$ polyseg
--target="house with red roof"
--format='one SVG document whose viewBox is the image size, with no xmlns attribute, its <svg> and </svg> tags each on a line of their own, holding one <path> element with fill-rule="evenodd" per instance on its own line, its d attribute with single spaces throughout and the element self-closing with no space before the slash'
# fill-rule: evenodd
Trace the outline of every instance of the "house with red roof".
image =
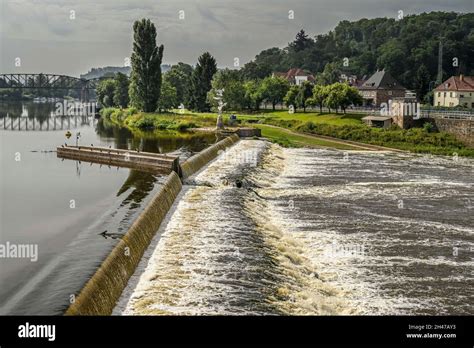
<svg viewBox="0 0 474 348">
<path fill-rule="evenodd" d="M 463 106 L 471 109 L 474 108 L 474 76 L 467 76 L 462 75 L 458 76 L 452 76 L 434 89 L 434 106 L 450 107 Z"/>
<path fill-rule="evenodd" d="M 306 72 L 302 69 L 296 68 L 292 68 L 286 72 L 276 72 L 272 74 L 272 77 L 276 77 L 276 76 L 284 78 L 292 85 L 300 85 L 305 81 L 314 82 L 315 79 L 314 76 Z"/>
</svg>

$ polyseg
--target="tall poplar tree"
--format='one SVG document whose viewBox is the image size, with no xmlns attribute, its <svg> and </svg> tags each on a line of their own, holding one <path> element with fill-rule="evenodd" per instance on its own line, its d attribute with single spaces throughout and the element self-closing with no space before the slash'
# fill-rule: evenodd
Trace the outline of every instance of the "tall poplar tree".
<svg viewBox="0 0 474 348">
<path fill-rule="evenodd" d="M 133 53 L 132 51 L 131 62 L 132 69 L 131 73 L 130 94 L 131 104 L 141 110 L 147 112 L 152 112 L 157 109 L 159 102 L 162 81 L 161 70 L 161 65 L 163 53 L 163 45 L 158 47 L 156 43 L 156 29 L 153 23 L 148 19 L 144 19 L 135 22 L 133 26 L 134 34 Z"/>
<path fill-rule="evenodd" d="M 201 112 L 210 111 L 210 105 L 207 101 L 207 94 L 211 89 L 211 83 L 214 75 L 217 71 L 217 67 L 215 58 L 210 53 L 206 52 L 198 58 L 198 62 L 193 72 L 191 82 L 191 94 L 190 105 L 191 109 Z"/>
</svg>

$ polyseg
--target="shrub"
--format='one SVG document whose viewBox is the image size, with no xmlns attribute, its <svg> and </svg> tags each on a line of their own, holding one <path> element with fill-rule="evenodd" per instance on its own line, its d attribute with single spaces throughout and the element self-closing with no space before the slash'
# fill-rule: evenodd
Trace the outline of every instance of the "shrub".
<svg viewBox="0 0 474 348">
<path fill-rule="evenodd" d="M 432 123 L 428 122 L 427 122 L 423 124 L 423 129 L 427 132 L 429 132 L 433 131 L 433 127 L 434 128 Z"/>
<path fill-rule="evenodd" d="M 106 108 L 102 108 L 99 113 L 100 113 L 101 117 L 103 117 L 109 119 L 111 115 L 115 110 L 116 109 L 112 107 L 108 107 Z"/>
</svg>

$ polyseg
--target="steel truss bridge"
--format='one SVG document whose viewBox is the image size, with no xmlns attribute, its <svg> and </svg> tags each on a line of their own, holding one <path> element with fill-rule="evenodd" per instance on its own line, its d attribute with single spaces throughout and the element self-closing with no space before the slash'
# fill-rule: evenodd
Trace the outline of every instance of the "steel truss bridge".
<svg viewBox="0 0 474 348">
<path fill-rule="evenodd" d="M 71 89 L 80 91 L 81 95 L 81 101 L 85 102 L 89 102 L 89 92 L 96 89 L 97 85 L 101 78 L 89 79 L 83 79 L 64 75 L 48 74 L 42 74 L 18 73 L 16 74 L 0 74 L 0 89 L 12 88 L 13 89 L 65 89 L 63 90 Z"/>
<path fill-rule="evenodd" d="M 10 117 L 8 116 L 0 118 L 0 130 L 19 131 L 47 131 L 68 130 L 77 128 L 86 125 L 94 127 L 97 125 L 97 119 L 93 116 L 66 116 L 52 115 L 43 120 L 40 120 L 34 117 L 31 118 L 27 117 Z"/>
</svg>

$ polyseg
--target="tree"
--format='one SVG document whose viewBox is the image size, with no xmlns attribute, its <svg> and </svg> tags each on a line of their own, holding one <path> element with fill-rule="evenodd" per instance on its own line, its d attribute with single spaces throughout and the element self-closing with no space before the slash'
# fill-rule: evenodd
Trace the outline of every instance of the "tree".
<svg viewBox="0 0 474 348">
<path fill-rule="evenodd" d="M 115 88 L 113 96 L 113 103 L 115 106 L 119 106 L 124 108 L 128 106 L 129 102 L 129 80 L 127 76 L 125 74 L 118 72 L 115 76 L 114 80 L 115 82 Z"/>
<path fill-rule="evenodd" d="M 284 48 L 274 48 L 262 51 L 254 60 L 253 64 L 244 67 L 247 79 L 263 78 L 276 71 L 285 71 L 293 67 L 310 71 L 316 76 L 322 73 L 329 62 L 344 69 L 344 73 L 362 77 L 371 75 L 377 68 L 385 68 L 406 88 L 416 90 L 416 78 L 419 67 L 424 64 L 433 79 L 436 75 L 437 69 L 439 40 L 443 37 L 443 76 L 451 76 L 461 74 L 474 75 L 474 31 L 474 13 L 432 12 L 407 16 L 400 20 L 389 18 L 361 19 L 353 22 L 342 21 L 332 30 L 324 34 L 317 35 L 314 40 L 304 34 Z M 335 78 L 327 81 L 317 81 L 321 84 L 329 84 L 338 82 Z M 344 58 L 349 58 L 348 65 L 340 66 Z M 457 58 L 458 64 L 453 64 L 453 57 Z"/>
<path fill-rule="evenodd" d="M 305 81 L 298 87 L 298 92 L 295 99 L 296 105 L 301 108 L 303 108 L 303 111 L 306 112 L 307 103 L 307 99 L 311 97 L 312 95 L 312 90 L 313 86 L 309 81 Z"/>
<path fill-rule="evenodd" d="M 289 42 L 289 47 L 295 51 L 293 52 L 297 52 L 302 51 L 310 47 L 311 47 L 314 42 L 312 39 L 311 40 L 302 28 L 297 34 L 294 41 L 290 43 Z"/>
<path fill-rule="evenodd" d="M 328 94 L 328 89 L 326 86 L 320 85 L 319 84 L 314 86 L 312 92 L 314 93 L 308 102 L 311 105 L 319 106 L 320 110 L 320 114 L 322 114 L 322 108 L 325 104 L 325 99 L 327 98 Z"/>
<path fill-rule="evenodd" d="M 261 92 L 264 99 L 272 104 L 273 111 L 277 103 L 281 103 L 289 89 L 289 84 L 287 80 L 283 78 L 279 77 L 268 77 L 263 80 L 261 87 Z"/>
<path fill-rule="evenodd" d="M 254 60 L 248 63 L 243 67 L 242 72 L 243 76 L 247 79 L 262 79 L 269 76 L 274 72 L 288 70 L 287 66 L 283 64 L 284 58 L 286 54 L 284 51 L 277 47 L 272 47 L 274 48 L 267 49 L 263 51 L 256 56 Z"/>
<path fill-rule="evenodd" d="M 328 108 L 337 110 L 335 111 L 337 115 L 339 106 L 342 101 L 343 97 L 342 84 L 340 83 L 335 83 L 328 86 L 327 85 L 327 89 L 328 93 L 326 98 L 325 99 L 325 104 Z"/>
<path fill-rule="evenodd" d="M 336 109 L 337 114 L 339 106 L 344 112 L 344 114 L 347 107 L 354 104 L 358 105 L 362 103 L 362 98 L 356 88 L 350 86 L 345 83 L 335 83 L 327 87 L 328 91 L 327 97 L 325 99 L 325 105 L 331 108 Z"/>
<path fill-rule="evenodd" d="M 297 100 L 296 102 L 297 96 L 300 90 L 299 86 L 294 85 L 290 87 L 287 93 L 284 98 L 284 102 L 289 108 L 291 104 L 296 110 L 297 106 Z"/>
<path fill-rule="evenodd" d="M 241 110 L 246 107 L 245 89 L 241 80 L 240 72 L 236 70 L 227 69 L 219 70 L 214 76 L 212 82 L 212 88 L 208 95 L 208 101 L 210 105 L 217 107 L 217 101 L 215 98 L 217 94 L 217 90 L 224 90 L 223 95 L 223 101 L 227 103 L 226 108 L 229 110 Z"/>
<path fill-rule="evenodd" d="M 424 100 L 424 98 L 428 91 L 430 82 L 430 75 L 428 70 L 424 64 L 423 64 L 418 68 L 417 73 L 415 79 L 415 90 L 418 96 L 419 100 Z"/>
<path fill-rule="evenodd" d="M 158 108 L 160 112 L 165 111 L 167 111 L 178 106 L 178 104 L 177 89 L 173 86 L 171 84 L 168 80 L 164 79 L 162 84 L 161 87 L 161 99 L 160 97 Z"/>
<path fill-rule="evenodd" d="M 207 101 L 207 93 L 211 90 L 212 86 L 211 83 L 214 75 L 217 71 L 216 61 L 210 53 L 206 52 L 198 58 L 198 62 L 193 72 L 191 82 L 191 87 L 192 89 L 190 101 L 190 108 L 200 112 L 210 111 L 210 105 Z"/>
<path fill-rule="evenodd" d="M 342 90 L 343 96 L 341 100 L 339 105 L 342 109 L 345 115 L 347 106 L 356 105 L 354 106 L 362 105 L 363 101 L 363 99 L 358 90 L 354 87 L 347 85 L 349 84 L 343 83 L 343 87 Z"/>
<path fill-rule="evenodd" d="M 260 80 L 251 80 L 244 83 L 245 95 L 245 102 L 249 109 L 252 109 L 259 110 L 260 106 L 261 103 L 263 99 Z"/>
<path fill-rule="evenodd" d="M 157 109 L 160 96 L 162 79 L 161 72 L 161 65 L 163 53 L 163 45 L 158 47 L 156 43 L 156 29 L 153 23 L 148 19 L 143 19 L 140 21 L 136 21 L 133 26 L 134 36 L 133 50 L 131 60 L 132 71 L 131 72 L 130 97 L 132 105 L 146 112 L 152 112 Z"/>
<path fill-rule="evenodd" d="M 338 82 L 340 78 L 341 72 L 336 63 L 329 63 L 324 67 L 324 71 L 317 78 L 318 84 L 327 85 L 329 85 Z"/>
<path fill-rule="evenodd" d="M 190 98 L 190 88 L 191 78 L 193 71 L 192 66 L 181 62 L 176 65 L 173 65 L 170 70 L 163 75 L 164 80 L 166 80 L 176 89 L 177 95 L 177 100 L 178 104 L 182 103 L 187 106 L 188 106 Z"/>
<path fill-rule="evenodd" d="M 110 107 L 114 106 L 114 96 L 116 89 L 117 82 L 113 79 L 106 79 L 99 82 L 96 90 L 98 101 L 102 106 L 106 107 Z"/>
</svg>

